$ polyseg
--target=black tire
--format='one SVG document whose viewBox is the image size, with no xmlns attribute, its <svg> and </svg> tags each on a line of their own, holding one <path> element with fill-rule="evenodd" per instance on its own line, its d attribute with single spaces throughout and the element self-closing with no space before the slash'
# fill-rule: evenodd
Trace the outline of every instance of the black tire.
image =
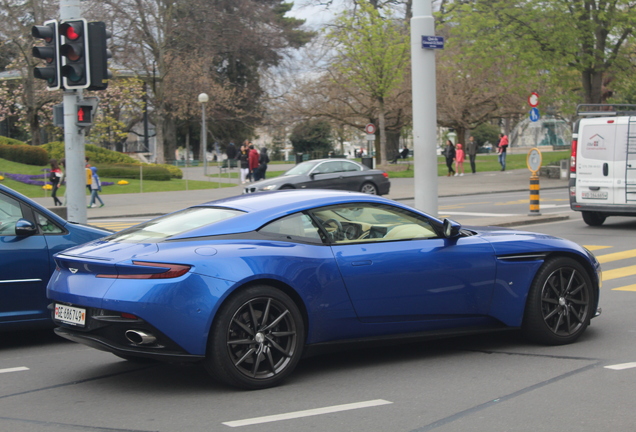
<svg viewBox="0 0 636 432">
<path fill-rule="evenodd" d="M 565 257 L 556 257 L 547 260 L 541 267 L 535 276 L 528 295 L 522 326 L 522 330 L 526 337 L 534 341 L 549 345 L 560 345 L 572 343 L 580 337 L 587 327 L 594 312 L 595 298 L 592 281 L 582 265 L 571 258 Z"/>
<path fill-rule="evenodd" d="M 582 213 L 582 217 L 585 223 L 590 226 L 601 226 L 604 222 L 606 220 L 606 216 L 602 213 L 598 212 L 584 211 Z"/>
<path fill-rule="evenodd" d="M 301 357 L 305 339 L 303 318 L 297 306 L 291 298 L 281 291 L 272 287 L 261 285 L 244 289 L 229 297 L 221 307 L 216 316 L 209 339 L 206 358 L 204 362 L 206 369 L 215 379 L 229 385 L 245 389 L 263 389 L 278 385 L 291 374 Z"/>
<path fill-rule="evenodd" d="M 370 182 L 367 182 L 363 183 L 360 189 L 360 192 L 374 195 L 378 195 L 378 191 L 376 186 L 372 183 Z"/>
</svg>

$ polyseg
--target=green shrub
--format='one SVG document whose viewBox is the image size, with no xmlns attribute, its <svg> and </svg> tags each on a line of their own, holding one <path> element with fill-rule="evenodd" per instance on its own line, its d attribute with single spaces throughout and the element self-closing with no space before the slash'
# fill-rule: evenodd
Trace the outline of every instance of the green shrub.
<svg viewBox="0 0 636 432">
<path fill-rule="evenodd" d="M 21 163 L 29 165 L 42 166 L 47 165 L 49 161 L 48 153 L 43 148 L 26 145 L 12 145 L 0 144 L 0 158 L 15 162 Z"/>
<path fill-rule="evenodd" d="M 0 145 L 27 145 L 27 144 L 21 141 L 14 139 L 9 138 L 4 136 L 0 136 Z"/>
<path fill-rule="evenodd" d="M 92 145 L 86 145 L 85 154 L 89 159 L 89 163 L 96 166 L 107 165 L 125 164 L 130 166 L 135 165 L 137 173 L 136 177 L 132 176 L 132 171 L 128 169 L 130 176 L 122 178 L 139 178 L 139 165 L 144 165 L 144 179 L 146 176 L 146 170 L 155 167 L 159 167 L 168 172 L 171 178 L 182 179 L 182 171 L 177 167 L 170 165 L 166 165 L 144 164 L 133 158 L 123 153 L 113 151 Z M 50 158 L 60 160 L 65 158 L 65 150 L 63 142 L 53 142 L 40 146 L 48 152 Z M 100 177 L 105 175 L 100 172 Z M 165 174 L 157 175 L 161 177 Z M 122 176 L 113 176 L 117 178 Z M 162 173 L 165 171 L 157 171 Z"/>
<path fill-rule="evenodd" d="M 140 179 L 140 166 L 143 171 L 143 180 L 168 181 L 171 179 L 171 175 L 169 171 L 162 166 L 158 166 L 146 164 L 114 164 L 112 165 L 98 165 L 98 172 L 101 177 L 107 178 L 136 179 Z"/>
</svg>

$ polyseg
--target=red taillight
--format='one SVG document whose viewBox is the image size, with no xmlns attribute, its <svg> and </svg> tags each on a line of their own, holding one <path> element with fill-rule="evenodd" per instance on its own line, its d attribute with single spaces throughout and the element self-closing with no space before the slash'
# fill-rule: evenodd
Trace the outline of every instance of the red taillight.
<svg viewBox="0 0 636 432">
<path fill-rule="evenodd" d="M 577 148 L 577 139 L 573 139 L 571 147 L 570 173 L 571 172 L 575 173 L 576 171 Z"/>
<path fill-rule="evenodd" d="M 383 172 L 382 174 L 384 177 L 388 179 L 389 178 L 389 174 L 387 172 Z"/>
<path fill-rule="evenodd" d="M 162 263 L 145 262 L 137 261 L 132 261 L 135 266 L 155 268 L 163 268 L 165 271 L 157 273 L 158 272 L 152 272 L 144 273 L 141 267 L 138 272 L 132 273 L 121 272 L 117 274 L 98 274 L 97 277 L 102 278 L 131 279 L 163 279 L 176 278 L 182 276 L 190 270 L 191 266 L 187 265 Z M 137 269 L 128 268 L 129 271 L 136 271 Z"/>
<path fill-rule="evenodd" d="M 122 312 L 120 315 L 123 318 L 128 319 L 132 319 L 137 320 L 138 318 L 138 317 L 132 314 Z"/>
</svg>

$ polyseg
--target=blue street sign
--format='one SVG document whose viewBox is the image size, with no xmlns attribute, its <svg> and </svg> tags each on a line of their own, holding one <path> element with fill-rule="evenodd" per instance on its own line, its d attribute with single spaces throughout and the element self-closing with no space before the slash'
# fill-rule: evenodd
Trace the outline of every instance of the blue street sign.
<svg viewBox="0 0 636 432">
<path fill-rule="evenodd" d="M 539 121 L 540 117 L 539 109 L 535 107 L 534 107 L 530 110 L 529 114 L 530 120 L 533 122 Z"/>
<path fill-rule="evenodd" d="M 444 47 L 444 37 L 438 36 L 422 36 L 422 48 L 427 49 L 443 49 Z"/>
</svg>

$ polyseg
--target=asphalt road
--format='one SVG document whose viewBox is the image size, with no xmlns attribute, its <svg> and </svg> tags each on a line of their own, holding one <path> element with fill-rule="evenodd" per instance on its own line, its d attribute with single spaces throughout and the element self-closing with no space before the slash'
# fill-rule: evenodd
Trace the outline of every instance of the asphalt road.
<svg viewBox="0 0 636 432">
<path fill-rule="evenodd" d="M 636 251 L 633 241 L 636 230 L 636 218 L 611 218 L 601 227 L 587 227 L 578 216 L 561 221 L 530 226 L 526 229 L 565 237 L 593 249 L 603 264 L 604 280 L 601 296 L 602 313 L 578 342 L 569 346 L 549 347 L 528 343 L 516 332 L 510 332 L 333 353 L 304 359 L 289 381 L 279 388 L 248 392 L 226 388 L 210 380 L 200 365 L 132 364 L 109 354 L 56 338 L 49 332 L 0 334 L 0 431 L 22 432 L 93 431 L 222 431 L 234 429 L 248 431 L 480 431 L 632 431 L 636 422 L 636 413 L 632 408 L 634 382 L 636 378 L 636 329 L 633 314 L 636 304 Z M 478 208 L 473 201 L 470 210 Z"/>
</svg>

